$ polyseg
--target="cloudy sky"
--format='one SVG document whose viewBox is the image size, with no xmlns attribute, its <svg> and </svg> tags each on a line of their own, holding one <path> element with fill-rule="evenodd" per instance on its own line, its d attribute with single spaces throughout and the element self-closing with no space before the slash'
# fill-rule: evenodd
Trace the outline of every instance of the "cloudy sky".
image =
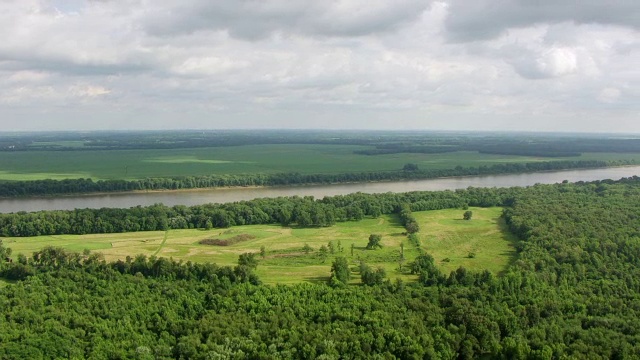
<svg viewBox="0 0 640 360">
<path fill-rule="evenodd" d="M 623 0 L 265 0 L 0 0 L 0 131 L 43 130 L 218 128 L 284 128 L 567 131 L 640 133 L 640 0 Z"/>
</svg>

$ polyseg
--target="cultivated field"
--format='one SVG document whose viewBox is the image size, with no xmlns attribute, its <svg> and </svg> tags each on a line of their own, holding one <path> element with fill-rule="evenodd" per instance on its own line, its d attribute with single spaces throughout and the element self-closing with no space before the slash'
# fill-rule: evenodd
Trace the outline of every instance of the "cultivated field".
<svg viewBox="0 0 640 360">
<path fill-rule="evenodd" d="M 527 162 L 561 160 L 613 160 L 638 159 L 638 154 L 585 153 L 581 156 L 565 158 L 547 158 L 524 156 L 482 154 L 476 152 L 460 152 L 437 154 L 394 154 L 370 156 L 353 154 L 354 150 L 368 149 L 372 147 L 349 145 L 302 145 L 256 145 L 204 148 L 136 150 L 104 150 L 0 152 L 0 180 L 24 180 L 77 178 L 108 179 L 137 179 L 149 177 L 194 176 L 198 175 L 296 172 L 305 173 L 336 173 L 401 170 L 405 163 L 415 163 L 422 169 L 450 169 L 457 166 L 468 167 L 514 162 Z"/>
<path fill-rule="evenodd" d="M 267 283 L 294 283 L 302 281 L 326 281 L 330 273 L 330 266 L 335 256 L 345 256 L 356 270 L 361 259 L 373 268 L 383 267 L 390 279 L 414 280 L 415 276 L 408 274 L 408 264 L 419 254 L 419 250 L 407 241 L 403 228 L 396 217 L 386 215 L 375 219 L 367 219 L 357 222 L 340 223 L 328 228 L 293 228 L 271 225 L 240 226 L 227 229 L 199 230 L 178 230 L 116 234 L 45 236 L 29 238 L 4 238 L 5 245 L 12 248 L 14 258 L 20 253 L 27 255 L 46 246 L 60 247 L 73 251 L 88 249 L 102 253 L 107 260 L 123 259 L 139 254 L 160 256 L 197 262 L 212 262 L 222 265 L 235 265 L 239 254 L 246 252 L 259 253 L 261 248 L 265 248 L 265 257 L 258 255 L 260 261 L 257 272 L 261 279 Z M 474 218 L 469 221 L 462 220 L 463 210 L 439 210 L 413 213 L 420 223 L 422 249 L 434 256 L 437 265 L 446 273 L 460 266 L 476 270 L 486 269 L 494 273 L 502 271 L 515 256 L 513 245 L 515 240 L 506 230 L 500 218 L 501 208 L 472 208 Z M 240 235 L 245 240 L 229 246 L 203 245 L 198 242 L 205 239 L 227 240 Z M 365 249 L 370 234 L 381 234 L 384 248 L 377 250 Z M 329 251 L 329 241 L 334 246 L 334 254 L 328 251 L 324 257 L 318 249 L 325 245 Z M 405 244 L 403 270 L 399 270 L 401 243 Z M 360 282 L 357 275 L 352 282 Z M 473 252 L 475 257 L 468 257 Z"/>
</svg>

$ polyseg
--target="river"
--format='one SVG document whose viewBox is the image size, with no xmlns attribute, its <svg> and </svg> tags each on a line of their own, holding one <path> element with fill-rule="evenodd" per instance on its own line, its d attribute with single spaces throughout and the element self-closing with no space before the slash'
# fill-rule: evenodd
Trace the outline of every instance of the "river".
<svg viewBox="0 0 640 360">
<path fill-rule="evenodd" d="M 30 198 L 0 199 L 0 213 L 24 211 L 55 210 L 68 210 L 78 208 L 100 208 L 104 207 L 121 208 L 151 205 L 159 202 L 170 206 L 177 205 L 185 205 L 189 206 L 210 203 L 223 203 L 267 197 L 292 196 L 312 196 L 319 198 L 326 196 L 344 195 L 356 192 L 372 193 L 452 190 L 470 187 L 505 187 L 533 185 L 537 183 L 546 184 L 557 183 L 566 180 L 571 182 L 610 179 L 615 180 L 640 174 L 640 166 L 560 171 L 537 173 L 513 174 L 433 179 L 426 180 L 325 185 L 252 188 L 230 188 L 172 191 L 122 193 Z"/>
</svg>

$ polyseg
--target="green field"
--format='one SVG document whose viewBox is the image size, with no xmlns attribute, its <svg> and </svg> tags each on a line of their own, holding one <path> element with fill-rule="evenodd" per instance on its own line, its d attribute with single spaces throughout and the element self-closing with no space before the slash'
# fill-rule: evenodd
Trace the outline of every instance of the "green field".
<svg viewBox="0 0 640 360">
<path fill-rule="evenodd" d="M 504 220 L 500 218 L 501 208 L 471 208 L 473 215 L 471 220 L 467 221 L 462 219 L 464 211 L 455 209 L 413 213 L 421 226 L 420 237 L 424 250 L 433 256 L 438 266 L 447 274 L 461 266 L 473 270 L 489 270 L 495 273 L 502 271 L 516 256 L 514 245 L 517 239 L 508 230 Z M 472 252 L 476 256 L 472 258 L 468 257 Z"/>
<path fill-rule="evenodd" d="M 367 219 L 357 222 L 339 223 L 331 227 L 321 228 L 294 228 L 271 225 L 240 226 L 227 229 L 201 230 L 201 229 L 111 234 L 46 236 L 28 238 L 4 238 L 5 245 L 12 248 L 14 258 L 21 253 L 28 255 L 46 246 L 60 247 L 73 251 L 88 249 L 102 253 L 107 260 L 116 260 L 139 254 L 154 255 L 198 262 L 212 262 L 222 265 L 236 265 L 239 253 L 252 252 L 258 253 L 264 245 L 266 252 L 265 258 L 259 256 L 260 262 L 257 272 L 261 279 L 267 283 L 296 283 L 302 281 L 326 281 L 330 273 L 330 266 L 335 256 L 345 256 L 356 270 L 361 259 L 370 266 L 384 268 L 390 279 L 414 280 L 415 276 L 408 274 L 408 264 L 421 252 L 407 241 L 404 230 L 395 216 L 386 215 L 375 219 Z M 506 230 L 500 218 L 501 208 L 472 208 L 474 215 L 471 221 L 461 221 L 463 210 L 440 210 L 414 213 L 420 224 L 422 248 L 434 257 L 438 266 L 447 273 L 461 266 L 476 270 L 486 269 L 495 273 L 501 272 L 515 257 L 513 237 Z M 243 234 L 252 235 L 252 239 L 229 246 L 201 245 L 199 241 L 205 239 L 226 239 Z M 365 250 L 368 238 L 371 233 L 381 234 L 384 247 L 378 250 Z M 331 242 L 335 245 L 335 253 L 322 257 L 318 248 Z M 400 243 L 404 243 L 404 271 L 400 271 Z M 303 248 L 305 244 L 312 248 L 307 254 Z M 476 253 L 474 258 L 468 258 L 470 252 Z M 360 282 L 357 275 L 352 282 Z M 351 256 L 351 244 L 355 246 Z M 343 247 L 341 251 L 337 249 L 339 244 Z"/>
<path fill-rule="evenodd" d="M 640 158 L 638 154 L 587 153 L 577 157 L 563 158 L 547 158 L 520 156 L 481 154 L 477 152 L 461 152 L 437 154 L 396 154 L 369 156 L 353 154 L 354 150 L 370 148 L 365 146 L 345 145 L 248 145 L 241 146 L 183 149 L 62 151 L 42 151 L 0 152 L 0 180 L 24 180 L 77 178 L 108 179 L 139 179 L 149 177 L 194 176 L 199 175 L 296 172 L 305 173 L 338 173 L 399 170 L 407 163 L 415 163 L 422 169 L 449 169 L 459 166 L 465 167 L 514 162 L 527 162 L 561 160 L 615 160 Z"/>
</svg>

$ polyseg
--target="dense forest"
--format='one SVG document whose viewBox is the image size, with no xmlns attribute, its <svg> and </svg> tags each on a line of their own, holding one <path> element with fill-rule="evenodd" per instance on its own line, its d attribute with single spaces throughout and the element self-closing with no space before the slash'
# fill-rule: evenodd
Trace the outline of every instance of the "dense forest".
<svg viewBox="0 0 640 360">
<path fill-rule="evenodd" d="M 640 177 L 618 180 L 505 189 L 472 189 L 450 192 L 369 195 L 359 194 L 320 200 L 302 199 L 281 199 L 222 205 L 217 210 L 243 206 L 257 213 L 287 202 L 340 208 L 349 203 L 369 215 L 377 205 L 380 212 L 404 211 L 405 221 L 411 221 L 411 210 L 452 207 L 503 205 L 506 224 L 520 238 L 517 259 L 502 275 L 459 269 L 449 274 L 440 273 L 427 249 L 410 267 L 417 279 L 416 283 L 371 282 L 371 286 L 304 284 L 289 286 L 265 286 L 252 274 L 256 259 L 241 255 L 235 268 L 176 262 L 161 258 L 139 256 L 108 264 L 97 254 L 77 254 L 49 248 L 0 266 L 0 273 L 6 278 L 21 279 L 0 289 L 0 359 L 48 358 L 143 359 L 329 359 L 348 358 L 451 359 L 492 358 L 515 359 L 545 359 L 562 358 L 621 359 L 640 358 Z M 175 211 L 157 206 L 152 211 Z M 11 250 L 0 246 L 3 257 Z M 21 216 L 45 216 L 40 213 Z"/>
<path fill-rule="evenodd" d="M 365 172 L 334 174 L 309 174 L 291 173 L 193 176 L 166 178 L 150 178 L 138 180 L 103 180 L 95 181 L 87 179 L 43 180 L 19 181 L 0 181 L 0 197 L 40 196 L 81 193 L 114 192 L 144 190 L 170 190 L 221 187 L 248 186 L 278 186 L 312 184 L 406 180 L 427 179 L 444 177 L 520 173 L 542 171 L 606 167 L 637 164 L 630 160 L 609 161 L 583 160 L 571 160 L 542 162 L 495 164 L 490 166 L 468 167 L 459 166 L 453 169 L 435 169 L 421 170 L 417 166 L 391 171 Z"/>
</svg>

